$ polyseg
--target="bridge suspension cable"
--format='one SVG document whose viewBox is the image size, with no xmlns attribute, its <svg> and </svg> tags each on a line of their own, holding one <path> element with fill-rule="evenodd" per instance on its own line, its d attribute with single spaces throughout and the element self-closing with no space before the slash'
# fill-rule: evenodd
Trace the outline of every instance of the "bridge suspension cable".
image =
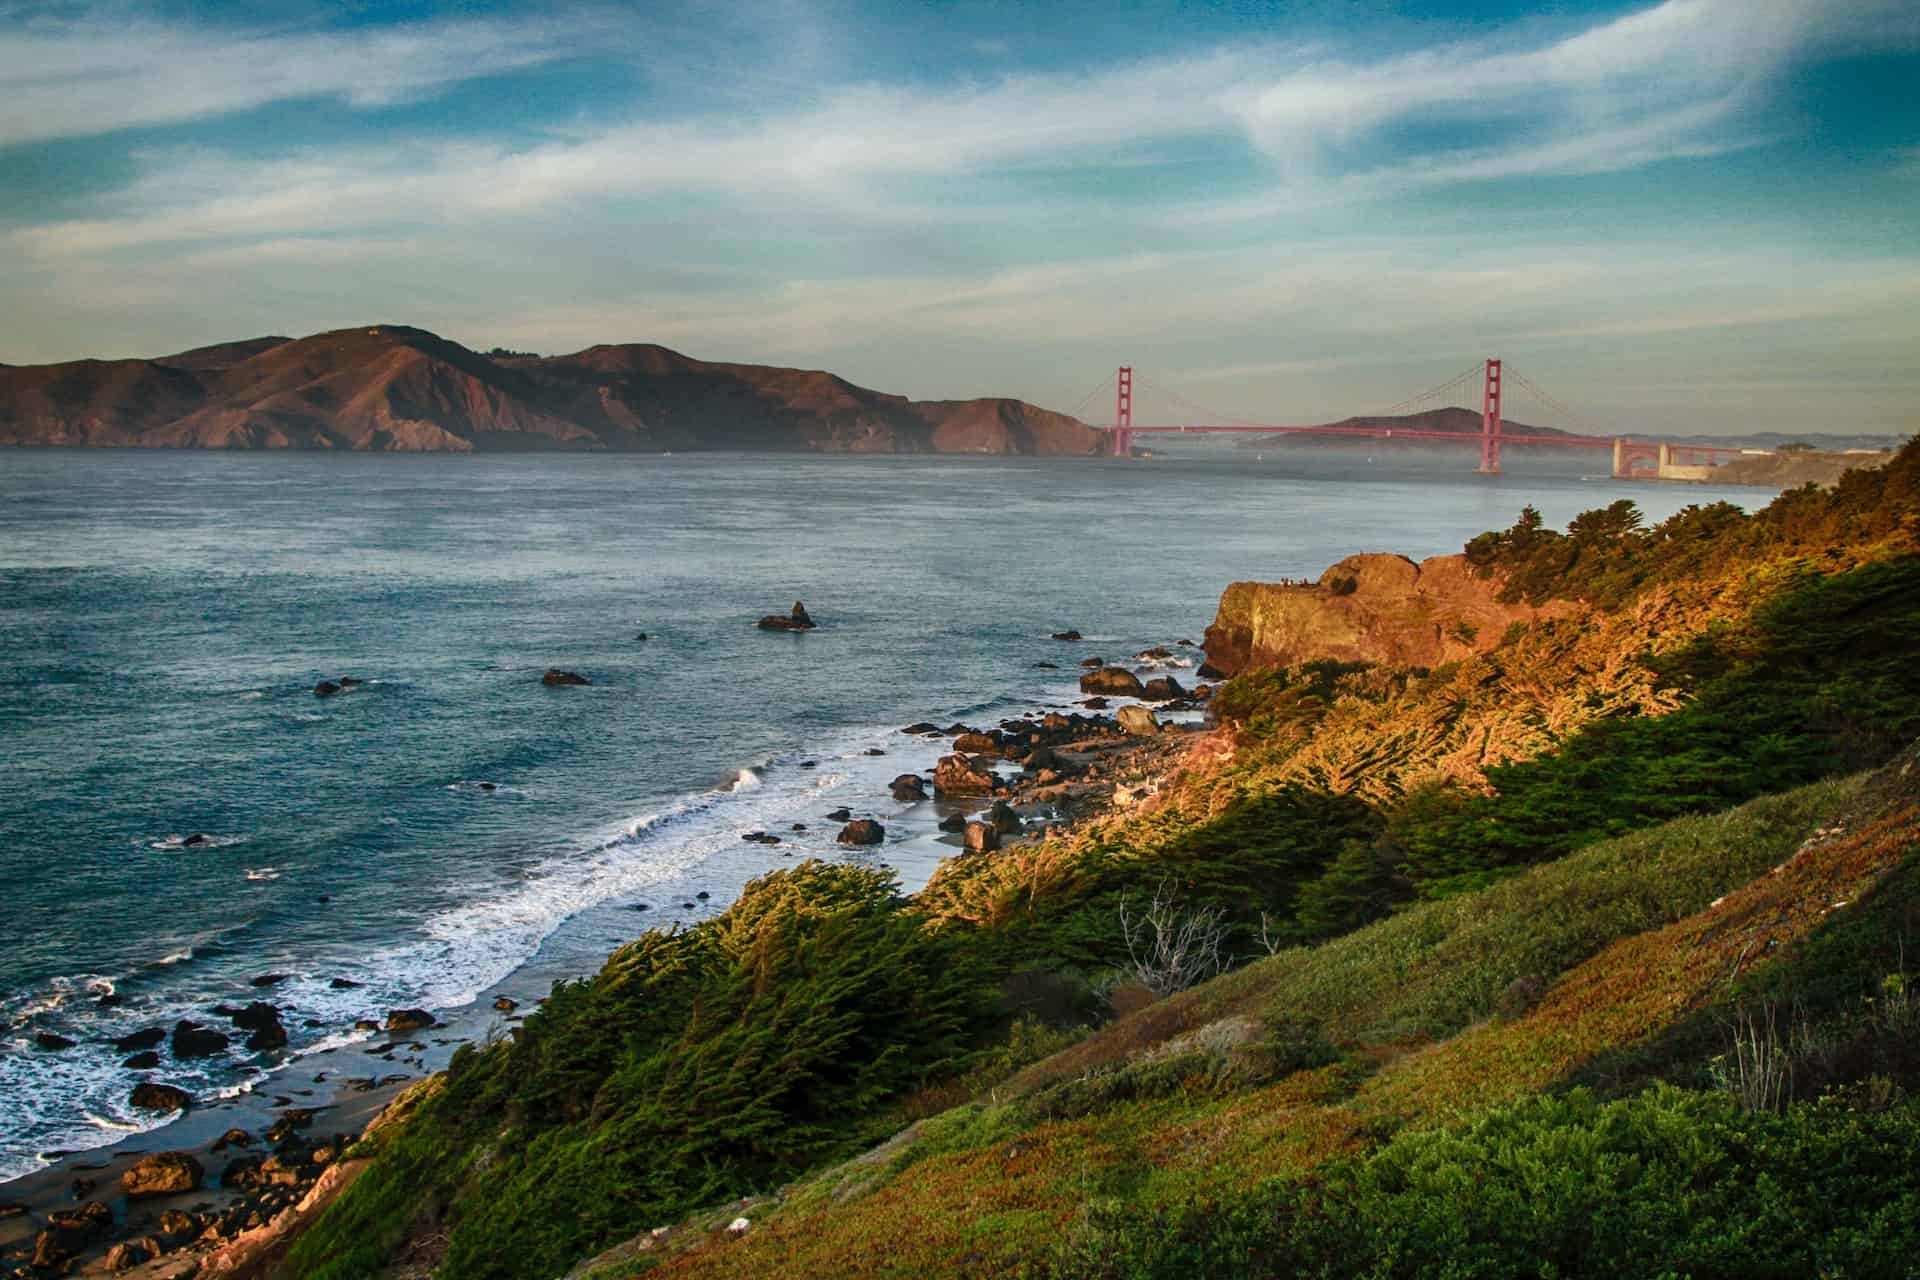
<svg viewBox="0 0 1920 1280">
<path fill-rule="evenodd" d="M 1562 415 L 1578 428 L 1581 434 L 1597 435 L 1606 434 L 1599 427 L 1545 391 L 1519 371 L 1510 366 L 1505 369 L 1505 376 L 1519 385 L 1543 404 Z"/>
<path fill-rule="evenodd" d="M 1089 408 L 1096 397 L 1104 393 L 1110 393 L 1114 383 L 1113 377 L 1110 375 L 1103 378 L 1083 396 L 1070 412 L 1066 416 L 1085 421 L 1083 415 Z"/>
<path fill-rule="evenodd" d="M 1228 415 L 1194 401 L 1169 388 L 1156 383 L 1136 373 L 1136 379 L 1144 386 L 1197 416 L 1195 420 L 1202 423 L 1223 424 L 1257 427 L 1267 425 L 1248 419 Z"/>
<path fill-rule="evenodd" d="M 1483 376 L 1483 365 L 1475 364 L 1453 378 L 1417 395 L 1407 398 L 1368 416 L 1381 417 L 1397 416 L 1420 404 L 1474 384 Z"/>
</svg>

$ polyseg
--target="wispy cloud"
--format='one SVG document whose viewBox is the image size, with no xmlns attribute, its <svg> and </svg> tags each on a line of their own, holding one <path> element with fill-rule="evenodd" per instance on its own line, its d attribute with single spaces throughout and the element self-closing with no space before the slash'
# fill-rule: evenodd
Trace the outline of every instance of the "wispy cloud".
<svg viewBox="0 0 1920 1280">
<path fill-rule="evenodd" d="M 287 27 L 238 31 L 109 11 L 72 18 L 14 17 L 0 48 L 0 146 L 217 117 L 280 101 L 327 97 L 362 107 L 387 105 L 437 91 L 455 83 L 572 57 L 606 36 L 610 25 L 596 17 L 446 20 L 336 31 Z"/>
<path fill-rule="evenodd" d="M 1766 140 L 1746 111 L 1791 60 L 1833 40 L 1905 39 L 1902 26 L 1875 23 L 1896 8 L 1895 0 L 1857 0 L 1839 15 L 1825 0 L 1672 0 L 1536 47 L 1446 45 L 1368 62 L 1297 45 L 1249 44 L 1074 73 L 1020 74 L 964 83 L 838 84 L 782 111 L 625 122 L 564 137 L 355 146 L 262 159 L 160 150 L 145 157 L 145 176 L 112 203 L 130 214 L 31 227 L 16 242 L 35 254 L 97 252 L 146 243 L 226 237 L 349 233 L 375 225 L 511 217 L 602 198 L 687 192 L 751 205 L 828 209 L 854 222 L 883 219 L 904 197 L 912 218 L 982 217 L 979 177 L 1019 184 L 1023 175 L 1161 162 L 1207 140 L 1241 148 L 1272 176 L 1264 188 L 1205 199 L 1169 193 L 1152 207 L 1170 225 L 1268 218 L 1466 182 L 1629 169 L 1668 159 L 1709 156 Z M 70 30 L 9 42 L 0 63 L 0 138 L 236 109 L 276 95 L 335 94 L 352 101 L 385 101 L 466 76 L 561 56 L 561 35 L 536 25 L 473 21 L 363 35 L 317 34 L 240 38 L 144 27 L 89 39 Z M 1397 125 L 1473 125 L 1473 143 L 1387 139 Z M 956 181 L 969 185 L 935 201 L 914 185 Z"/>
</svg>

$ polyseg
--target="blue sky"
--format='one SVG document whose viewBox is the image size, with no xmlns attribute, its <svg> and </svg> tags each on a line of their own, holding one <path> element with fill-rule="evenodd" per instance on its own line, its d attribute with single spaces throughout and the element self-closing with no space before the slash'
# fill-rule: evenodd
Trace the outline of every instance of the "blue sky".
<svg viewBox="0 0 1920 1280">
<path fill-rule="evenodd" d="M 161 353 L 221 339 L 383 321 L 418 324 L 470 344 L 566 352 L 595 341 L 658 341 L 706 358 L 805 364 L 921 398 L 1007 393 L 1070 410 L 1118 363 L 1233 416 L 1297 422 L 1377 409 L 1497 353 L 1597 424 L 1643 429 L 1913 432 L 1920 423 L 1920 6 L 1911 0 L 1683 0 L 1530 4 L 1306 0 L 1292 4 L 684 3 L 679 4 L 0 3 L 0 362 Z M 1573 426 L 1542 406 L 1514 405 L 1515 415 Z M 1144 392 L 1144 416 L 1176 414 Z"/>
</svg>

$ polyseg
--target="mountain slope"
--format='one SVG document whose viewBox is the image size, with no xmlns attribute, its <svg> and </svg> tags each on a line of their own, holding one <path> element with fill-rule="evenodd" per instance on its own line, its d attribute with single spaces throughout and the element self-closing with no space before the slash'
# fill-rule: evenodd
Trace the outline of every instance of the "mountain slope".
<svg viewBox="0 0 1920 1280">
<path fill-rule="evenodd" d="M 1071 418 L 1011 399 L 921 402 L 861 387 L 823 371 L 701 361 L 653 344 L 603 345 L 559 357 L 485 356 L 421 329 L 382 324 L 291 339 L 266 337 L 204 347 L 153 360 L 94 361 L 0 369 L 0 443 L 20 445 L 104 445 L 189 448 L 273 448 L 472 452 L 538 449 L 659 450 L 769 450 L 813 452 L 1095 454 L 1102 435 Z"/>
<path fill-rule="evenodd" d="M 1460 444 L 1477 443 L 1482 431 L 1482 414 L 1456 405 L 1404 415 L 1392 416 L 1358 416 L 1323 425 L 1336 428 L 1379 430 L 1443 432 L 1461 436 Z M 1397 440 L 1391 437 L 1362 436 L 1348 437 L 1282 433 L 1248 438 L 1236 447 L 1268 449 L 1291 446 L 1332 447 L 1362 447 L 1376 452 L 1385 447 L 1453 447 L 1455 441 L 1427 439 Z M 1502 420 L 1502 435 L 1528 435 L 1577 439 L 1579 434 L 1549 427 L 1537 427 L 1511 420 Z"/>
</svg>

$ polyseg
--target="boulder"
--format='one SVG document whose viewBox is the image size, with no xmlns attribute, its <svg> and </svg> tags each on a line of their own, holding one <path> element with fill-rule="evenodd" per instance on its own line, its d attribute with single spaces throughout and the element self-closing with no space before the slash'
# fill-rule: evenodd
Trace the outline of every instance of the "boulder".
<svg viewBox="0 0 1920 1280">
<path fill-rule="evenodd" d="M 1022 821 L 1012 807 L 1003 800 L 996 800 L 986 813 L 984 820 L 999 835 L 1014 834 L 1022 829 Z"/>
<path fill-rule="evenodd" d="M 1144 650 L 1135 655 L 1138 660 L 1145 661 L 1160 661 L 1172 657 L 1171 651 L 1163 646 L 1155 646 Z"/>
<path fill-rule="evenodd" d="M 1216 681 L 1224 680 L 1230 678 L 1228 673 L 1216 667 L 1210 662 L 1203 662 L 1195 673 L 1198 678 L 1203 680 Z"/>
<path fill-rule="evenodd" d="M 161 1214 L 158 1223 L 161 1234 L 173 1240 L 189 1239 L 198 1236 L 205 1226 L 205 1220 L 199 1215 L 175 1208 L 169 1208 Z"/>
<path fill-rule="evenodd" d="M 1162 676 L 1147 682 L 1139 696 L 1144 700 L 1158 702 L 1170 701 L 1186 696 L 1187 691 L 1172 676 Z"/>
<path fill-rule="evenodd" d="M 1080 690 L 1085 693 L 1135 697 L 1140 696 L 1144 688 L 1140 680 L 1131 672 L 1121 667 L 1104 667 L 1090 671 L 1081 677 L 1079 684 Z"/>
<path fill-rule="evenodd" d="M 402 1032 L 426 1029 L 435 1025 L 435 1019 L 430 1012 L 420 1009 L 395 1009 L 388 1012 L 384 1029 L 389 1032 Z"/>
<path fill-rule="evenodd" d="M 512 1012 L 518 1008 L 517 1001 L 505 996 L 495 998 L 492 1006 L 497 1010 L 503 1012 Z"/>
<path fill-rule="evenodd" d="M 245 1048 L 253 1052 L 265 1052 L 285 1047 L 288 1042 L 288 1035 L 281 1022 L 278 1008 L 270 1003 L 257 1001 L 229 1015 L 235 1025 L 250 1032 Z"/>
<path fill-rule="evenodd" d="M 1079 665 L 1083 668 L 1097 668 L 1105 666 L 1104 658 L 1097 656 L 1091 656 L 1082 660 Z"/>
<path fill-rule="evenodd" d="M 941 757 L 936 766 L 934 780 L 935 795 L 990 795 L 996 788 L 996 779 L 991 772 L 975 764 L 964 755 L 954 754 Z"/>
<path fill-rule="evenodd" d="M 76 1042 L 70 1038 L 54 1033 L 46 1031 L 37 1031 L 34 1036 L 35 1045 L 41 1050 L 50 1052 L 63 1050 L 73 1047 Z"/>
<path fill-rule="evenodd" d="M 924 781 L 918 774 L 903 774 L 897 776 L 890 785 L 891 793 L 896 800 L 903 802 L 919 801 L 928 798 Z"/>
<path fill-rule="evenodd" d="M 198 1190 L 204 1176 L 203 1166 L 192 1156 L 184 1151 L 159 1152 L 147 1156 L 125 1171 L 121 1180 L 122 1191 L 129 1197 L 182 1194 Z"/>
<path fill-rule="evenodd" d="M 1005 745 L 1002 735 L 995 733 L 969 732 L 957 736 L 952 744 L 954 751 L 970 755 L 1001 756 L 1004 752 Z"/>
<path fill-rule="evenodd" d="M 341 692 L 341 685 L 329 680 L 323 680 L 315 685 L 312 691 L 316 697 L 325 698 Z"/>
<path fill-rule="evenodd" d="M 542 684 L 550 687 L 569 686 L 590 686 L 590 680 L 576 673 L 550 668 L 542 676 Z"/>
<path fill-rule="evenodd" d="M 196 848 L 204 846 L 210 842 L 210 837 L 203 833 L 196 832 L 188 835 L 181 842 L 181 848 Z"/>
<path fill-rule="evenodd" d="M 926 722 L 917 722 L 898 730 L 902 733 L 921 736 L 937 735 L 941 732 L 939 726 Z"/>
<path fill-rule="evenodd" d="M 943 832 L 954 833 L 963 832 L 967 824 L 967 820 L 964 816 L 956 814 L 947 817 L 940 822 L 939 829 Z"/>
<path fill-rule="evenodd" d="M 1091 710 L 1105 710 L 1109 705 L 1109 701 L 1104 697 L 1095 696 L 1081 701 L 1078 705 Z"/>
<path fill-rule="evenodd" d="M 1146 707 L 1134 705 L 1121 708 L 1115 715 L 1121 729 L 1131 735 L 1150 736 L 1159 733 L 1159 725 L 1153 713 Z"/>
<path fill-rule="evenodd" d="M 112 1246 L 105 1255 L 104 1264 L 109 1272 L 119 1272 L 129 1270 L 150 1260 L 154 1256 L 141 1241 L 125 1241 Z"/>
<path fill-rule="evenodd" d="M 90 1234 L 73 1228 L 49 1226 L 36 1237 L 31 1265 L 36 1269 L 48 1271 L 58 1270 L 84 1248 L 90 1239 Z"/>
<path fill-rule="evenodd" d="M 211 1056 L 226 1050 L 230 1043 L 229 1036 L 209 1030 L 190 1020 L 180 1020 L 173 1029 L 170 1042 L 171 1052 L 176 1059 L 182 1059 Z"/>
<path fill-rule="evenodd" d="M 250 1147 L 254 1139 L 245 1129 L 234 1128 L 225 1132 L 209 1146 L 208 1150 L 213 1153 L 218 1153 L 232 1147 Z"/>
<path fill-rule="evenodd" d="M 840 844 L 855 846 L 867 846 L 881 844 L 885 838 L 885 829 L 880 823 L 872 819 L 859 819 L 847 823 L 838 834 L 837 839 Z"/>
<path fill-rule="evenodd" d="M 1058 641 L 1076 642 L 1082 639 L 1081 633 L 1075 628 L 1063 631 L 1052 633 L 1052 639 Z"/>
<path fill-rule="evenodd" d="M 122 1067 L 131 1070 L 149 1070 L 157 1068 L 160 1064 L 161 1059 L 158 1053 L 152 1050 L 147 1050 L 131 1055 L 123 1060 Z"/>
<path fill-rule="evenodd" d="M 153 1027 L 113 1040 L 114 1048 L 122 1053 L 155 1048 L 166 1040 L 166 1030 L 160 1027 Z"/>
<path fill-rule="evenodd" d="M 982 853 L 997 851 L 1000 846 L 1000 835 L 990 823 L 976 821 L 967 823 L 964 830 L 964 844 L 967 852 Z"/>
<path fill-rule="evenodd" d="M 851 820 L 851 814 L 849 809 L 842 807 L 829 812 L 824 816 L 826 820 L 844 823 Z"/>
<path fill-rule="evenodd" d="M 256 988 L 266 988 L 278 985 L 288 980 L 291 975 L 284 973 L 274 972 L 257 975 L 249 980 L 249 984 Z"/>
</svg>

